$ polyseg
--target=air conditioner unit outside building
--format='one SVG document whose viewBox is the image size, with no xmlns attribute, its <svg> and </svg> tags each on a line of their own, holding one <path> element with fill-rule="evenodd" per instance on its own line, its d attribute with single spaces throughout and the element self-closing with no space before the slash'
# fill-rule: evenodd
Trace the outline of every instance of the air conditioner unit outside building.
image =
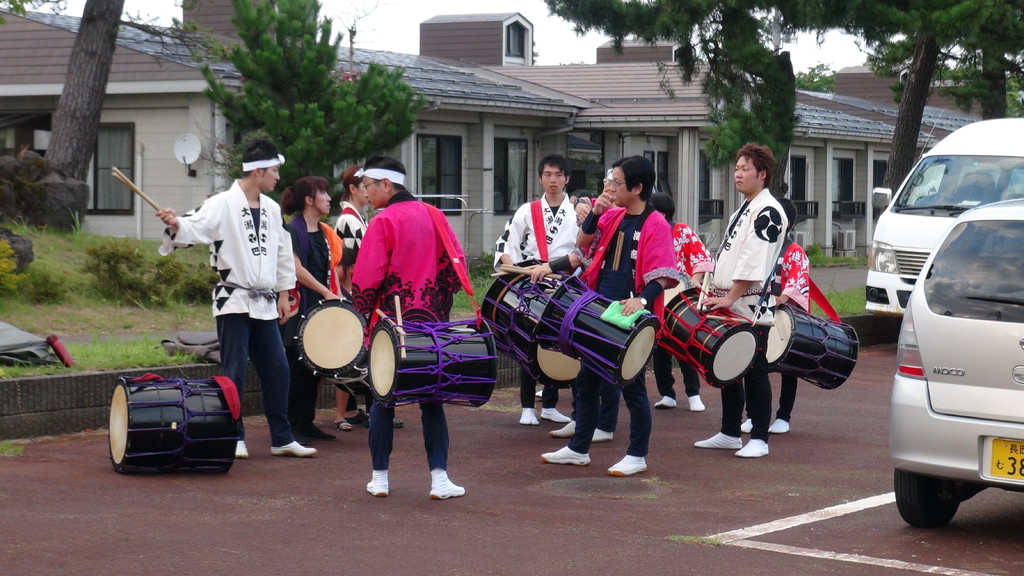
<svg viewBox="0 0 1024 576">
<path fill-rule="evenodd" d="M 792 234 L 793 242 L 806 249 L 809 239 L 809 235 L 807 232 L 799 231 L 793 231 Z"/>
<path fill-rule="evenodd" d="M 856 249 L 856 235 L 855 230 L 837 230 L 834 235 L 833 242 L 833 247 L 835 251 L 846 252 L 854 252 Z"/>
</svg>

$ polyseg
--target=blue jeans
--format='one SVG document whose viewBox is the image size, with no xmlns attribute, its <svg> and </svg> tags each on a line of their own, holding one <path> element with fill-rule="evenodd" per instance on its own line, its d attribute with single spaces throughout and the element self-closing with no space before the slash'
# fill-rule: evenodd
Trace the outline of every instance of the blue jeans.
<svg viewBox="0 0 1024 576">
<path fill-rule="evenodd" d="M 575 432 L 569 442 L 568 447 L 578 453 L 588 453 L 595 429 L 603 418 L 605 410 L 604 406 L 600 406 L 602 397 L 607 393 L 607 388 L 615 392 L 615 405 L 617 410 L 618 389 L 613 385 L 604 381 L 599 374 L 592 371 L 584 365 L 580 370 L 576 383 L 576 421 Z M 621 389 L 621 395 L 625 402 L 630 414 L 630 441 L 626 455 L 644 457 L 648 454 L 652 424 L 651 409 L 645 386 L 645 370 L 642 370 L 637 376 Z"/>
<path fill-rule="evenodd" d="M 288 419 L 289 368 L 282 342 L 277 320 L 258 320 L 250 318 L 247 314 L 228 314 L 216 316 L 217 330 L 221 351 L 222 373 L 234 382 L 241 398 L 243 397 L 249 362 L 251 358 L 260 381 L 265 413 L 269 425 L 272 447 L 282 447 L 294 441 Z M 244 429 L 239 422 L 239 437 L 244 440 Z"/>
<path fill-rule="evenodd" d="M 443 404 L 423 402 L 419 404 L 423 434 L 424 445 L 427 455 L 429 470 L 441 469 L 446 470 L 449 447 L 449 436 Z M 370 425 L 368 437 L 373 469 L 380 471 L 389 469 L 389 461 L 393 446 L 395 409 L 373 402 L 370 411 Z"/>
</svg>

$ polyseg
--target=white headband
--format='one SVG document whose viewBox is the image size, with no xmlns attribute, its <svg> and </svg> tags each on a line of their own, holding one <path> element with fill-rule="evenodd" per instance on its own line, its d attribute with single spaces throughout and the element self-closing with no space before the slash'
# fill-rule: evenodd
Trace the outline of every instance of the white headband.
<svg viewBox="0 0 1024 576">
<path fill-rule="evenodd" d="M 405 175 L 399 172 L 380 168 L 371 168 L 365 170 L 361 169 L 355 173 L 355 177 L 361 177 L 365 176 L 376 179 L 387 179 L 393 183 L 404 186 Z"/>
<path fill-rule="evenodd" d="M 284 156 L 279 154 L 276 158 L 252 161 L 243 163 L 242 168 L 243 172 L 248 172 L 262 168 L 268 168 L 286 163 Z"/>
</svg>

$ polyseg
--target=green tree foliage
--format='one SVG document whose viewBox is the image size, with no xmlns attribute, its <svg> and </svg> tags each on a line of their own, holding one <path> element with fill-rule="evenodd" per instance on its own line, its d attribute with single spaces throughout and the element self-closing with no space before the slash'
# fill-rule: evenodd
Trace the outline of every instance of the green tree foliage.
<svg viewBox="0 0 1024 576">
<path fill-rule="evenodd" d="M 710 125 L 708 132 L 710 139 L 705 150 L 710 164 L 720 166 L 732 163 L 736 150 L 748 141 L 755 141 L 770 147 L 782 163 L 792 140 L 796 117 L 795 78 L 788 52 L 775 53 L 770 45 L 769 15 L 777 14 L 781 25 L 794 30 L 805 29 L 814 22 L 816 4 L 797 0 L 699 0 L 688 2 L 673 0 L 650 0 L 642 3 L 619 0 L 545 0 L 552 12 L 575 23 L 577 33 L 595 29 L 610 35 L 618 47 L 628 35 L 647 42 L 668 41 L 678 45 L 677 56 L 679 71 L 686 82 L 699 81 L 708 99 Z M 777 170 L 770 188 L 777 194 L 785 193 L 784 170 Z"/>
<path fill-rule="evenodd" d="M 923 113 L 944 46 L 954 46 L 963 36 L 962 32 L 977 24 L 978 5 L 986 0 L 906 0 L 896 3 L 879 0 L 866 0 L 847 6 L 843 17 L 846 31 L 862 36 L 872 53 L 868 61 L 876 74 L 903 78 L 903 82 L 893 84 L 894 95 L 899 107 L 884 185 L 895 190 L 913 166 Z"/>
<path fill-rule="evenodd" d="M 824 63 L 820 63 L 804 72 L 797 73 L 795 79 L 797 89 L 825 93 L 835 93 L 835 74 L 837 73 Z"/>
<path fill-rule="evenodd" d="M 281 171 L 283 182 L 289 183 L 302 176 L 312 174 L 333 177 L 335 165 L 394 148 L 409 136 L 423 103 L 413 89 L 403 82 L 401 71 L 374 65 L 354 76 L 340 74 L 338 67 L 338 47 L 342 36 L 333 37 L 331 20 L 319 20 L 320 5 L 313 0 L 283 0 L 254 3 L 250 0 L 233 0 L 235 25 L 242 43 L 227 47 L 226 54 L 243 78 L 240 92 L 217 77 L 208 66 L 202 68 L 208 84 L 205 94 L 220 106 L 231 125 L 244 138 L 257 133 L 268 136 L 282 151 L 287 160 Z M 237 176 L 241 162 L 233 161 L 230 165 Z M 235 158 L 241 151 L 234 149 Z"/>
</svg>

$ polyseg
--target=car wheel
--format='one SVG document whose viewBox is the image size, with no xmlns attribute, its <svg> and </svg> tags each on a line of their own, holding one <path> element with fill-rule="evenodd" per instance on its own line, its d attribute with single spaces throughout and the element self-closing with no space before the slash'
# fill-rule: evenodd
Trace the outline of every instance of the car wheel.
<svg viewBox="0 0 1024 576">
<path fill-rule="evenodd" d="M 961 500 L 950 490 L 944 490 L 945 481 L 935 478 L 900 470 L 894 470 L 894 486 L 897 508 L 903 520 L 912 526 L 926 528 L 935 528 L 947 525 L 952 519 L 958 509 Z"/>
</svg>

